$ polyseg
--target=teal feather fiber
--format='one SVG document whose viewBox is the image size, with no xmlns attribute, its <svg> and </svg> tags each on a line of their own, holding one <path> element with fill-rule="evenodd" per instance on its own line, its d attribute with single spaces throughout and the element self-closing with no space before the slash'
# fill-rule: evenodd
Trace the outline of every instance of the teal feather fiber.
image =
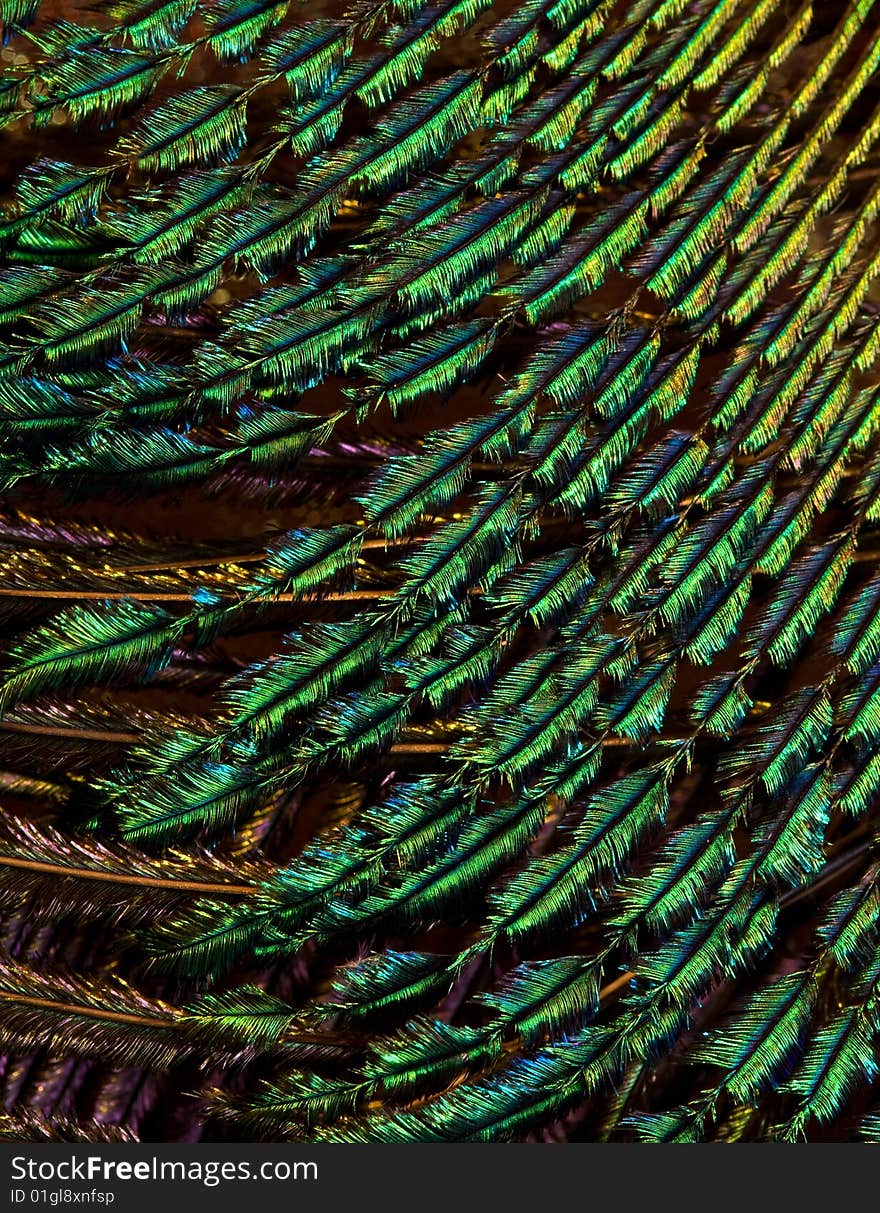
<svg viewBox="0 0 880 1213">
<path fill-rule="evenodd" d="M 361 1142 L 717 1142 L 880 1141 L 880 535 L 880 0 L 96 0 L 0 0 L 0 614 L 0 1134 L 4 1139 Z"/>
</svg>

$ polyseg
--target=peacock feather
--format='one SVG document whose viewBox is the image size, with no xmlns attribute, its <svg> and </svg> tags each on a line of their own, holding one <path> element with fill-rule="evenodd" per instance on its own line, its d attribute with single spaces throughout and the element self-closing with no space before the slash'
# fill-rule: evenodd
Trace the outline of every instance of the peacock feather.
<svg viewBox="0 0 880 1213">
<path fill-rule="evenodd" d="M 26 1139 L 388 1142 L 877 1140 L 880 1135 L 880 535 L 880 0 L 2 0 L 0 258 L 0 606 L 4 634 L 0 692 L 0 1136 Z"/>
</svg>

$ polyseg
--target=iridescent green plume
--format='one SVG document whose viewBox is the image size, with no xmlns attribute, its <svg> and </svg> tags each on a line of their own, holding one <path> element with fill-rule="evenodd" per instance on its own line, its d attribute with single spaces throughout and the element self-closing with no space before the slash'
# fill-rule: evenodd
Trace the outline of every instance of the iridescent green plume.
<svg viewBox="0 0 880 1213">
<path fill-rule="evenodd" d="M 0 708 L 0 1138 L 376 1142 L 880 1140 L 880 875 L 872 858 L 880 829 L 880 105 L 880 2 L 870 0 L 97 0 L 0 0 L 0 435 L 0 600 L 4 624 Z"/>
</svg>

